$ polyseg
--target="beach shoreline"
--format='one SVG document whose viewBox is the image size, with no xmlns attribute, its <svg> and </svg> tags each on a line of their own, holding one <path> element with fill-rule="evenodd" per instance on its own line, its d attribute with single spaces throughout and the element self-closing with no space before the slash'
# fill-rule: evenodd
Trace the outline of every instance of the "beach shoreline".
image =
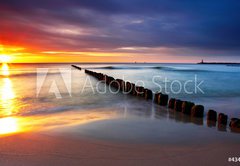
<svg viewBox="0 0 240 166">
<path fill-rule="evenodd" d="M 58 136 L 53 136 L 37 133 L 24 133 L 1 138 L 0 147 L 0 164 L 4 166 L 23 165 L 39 166 L 44 165 L 57 165 L 61 166 L 68 165 L 74 166 L 75 165 L 138 165 L 195 165 L 224 165 L 229 164 L 228 157 L 235 157 L 239 152 L 240 145 L 235 143 L 228 143 L 222 144 L 217 142 L 202 146 L 198 145 L 193 146 L 175 145 L 174 146 L 154 144 L 137 144 L 119 143 L 108 141 L 88 139 L 79 137 L 76 139 Z"/>
</svg>

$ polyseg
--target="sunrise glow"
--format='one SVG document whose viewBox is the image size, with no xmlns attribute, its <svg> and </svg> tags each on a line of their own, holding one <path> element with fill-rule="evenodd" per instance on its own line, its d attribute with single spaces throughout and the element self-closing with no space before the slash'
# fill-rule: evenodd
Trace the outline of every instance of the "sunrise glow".
<svg viewBox="0 0 240 166">
<path fill-rule="evenodd" d="M 29 1 L 21 3 L 7 1 L 0 5 L 0 15 L 5 16 L 1 19 L 0 26 L 0 62 L 5 63 L 45 63 L 72 62 L 109 63 L 111 62 L 118 63 L 195 63 L 200 62 L 203 58 L 205 61 L 234 62 L 240 62 L 239 54 L 238 27 L 239 18 L 237 10 L 230 8 L 226 10 L 222 11 L 222 8 L 229 6 L 237 6 L 232 4 L 214 5 L 207 6 L 204 1 L 201 1 L 201 6 L 206 6 L 202 11 L 197 7 L 195 11 L 196 4 L 191 1 L 189 5 L 179 6 L 173 3 L 173 6 L 166 2 L 154 1 L 154 5 L 149 1 L 138 3 L 123 1 L 116 3 L 116 1 L 106 1 L 95 3 L 76 1 L 76 4 L 63 0 L 63 3 L 44 3 L 39 7 L 35 1 Z M 225 11 L 233 11 L 231 15 Z"/>
</svg>

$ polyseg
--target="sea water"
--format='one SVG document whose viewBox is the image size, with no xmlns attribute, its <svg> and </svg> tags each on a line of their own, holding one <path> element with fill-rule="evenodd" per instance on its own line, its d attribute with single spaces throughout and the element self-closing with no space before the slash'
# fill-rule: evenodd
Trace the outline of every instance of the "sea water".
<svg viewBox="0 0 240 166">
<path fill-rule="evenodd" d="M 2 124 L 3 128 L 7 128 L 15 122 L 15 128 L 29 129 L 25 131 L 52 130 L 65 133 L 77 133 L 84 136 L 102 139 L 144 141 L 168 143 L 172 143 L 170 137 L 186 134 L 178 140 L 188 142 L 192 139 L 198 138 L 199 141 L 207 135 L 214 135 L 210 139 L 220 135 L 225 138 L 216 127 L 210 129 L 206 127 L 206 118 L 199 122 L 188 118 L 163 107 L 158 106 L 150 101 L 119 93 L 102 83 L 100 83 L 94 78 L 85 74 L 83 70 L 77 70 L 71 67 L 71 64 L 9 64 L 9 75 L 1 75 L 0 82 L 1 99 L 0 102 L 0 124 Z M 208 109 L 213 109 L 227 114 L 231 117 L 239 117 L 240 113 L 240 89 L 239 85 L 240 77 L 240 66 L 213 65 L 191 64 L 75 64 L 83 68 L 103 73 L 105 74 L 141 85 L 155 92 L 160 91 L 167 94 L 171 97 L 194 102 L 205 106 L 205 117 Z M 8 124 L 6 120 L 1 123 L 1 119 L 7 118 L 13 118 L 16 120 Z M 198 133 L 194 132 L 197 128 Z"/>
</svg>

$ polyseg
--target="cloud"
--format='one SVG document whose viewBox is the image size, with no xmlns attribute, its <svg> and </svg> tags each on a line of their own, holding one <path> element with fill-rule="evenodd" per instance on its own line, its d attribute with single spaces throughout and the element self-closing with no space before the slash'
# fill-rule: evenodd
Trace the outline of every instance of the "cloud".
<svg viewBox="0 0 240 166">
<path fill-rule="evenodd" d="M 212 56 L 216 51 L 221 55 L 229 55 L 239 56 L 240 50 L 240 13 L 239 15 L 240 2 L 236 0 L 211 0 L 213 1 L 201 0 L 196 1 L 188 0 L 175 0 L 171 1 L 165 0 L 105 0 L 101 1 L 91 0 L 38 0 L 34 1 L 22 0 L 9 0 L 0 3 L 0 39 L 2 42 L 15 43 L 23 43 L 37 49 L 44 51 L 51 50 L 74 51 L 104 51 L 119 52 L 119 48 L 149 48 L 148 51 L 152 48 L 160 48 L 192 50 L 191 52 L 198 56 L 201 50 Z M 135 50 L 123 50 L 132 52 Z"/>
</svg>

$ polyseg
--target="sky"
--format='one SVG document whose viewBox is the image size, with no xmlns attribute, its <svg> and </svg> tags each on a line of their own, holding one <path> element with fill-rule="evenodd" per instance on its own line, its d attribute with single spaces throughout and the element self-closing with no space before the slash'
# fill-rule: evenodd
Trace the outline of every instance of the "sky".
<svg viewBox="0 0 240 166">
<path fill-rule="evenodd" d="M 194 63 L 203 60 L 207 61 L 232 62 L 240 62 L 240 0 L 136 0 L 36 0 L 32 1 L 26 0 L 0 0 L 0 55 L 4 55 L 10 57 L 12 62 L 169 62 L 180 63 L 187 62 Z"/>
</svg>

